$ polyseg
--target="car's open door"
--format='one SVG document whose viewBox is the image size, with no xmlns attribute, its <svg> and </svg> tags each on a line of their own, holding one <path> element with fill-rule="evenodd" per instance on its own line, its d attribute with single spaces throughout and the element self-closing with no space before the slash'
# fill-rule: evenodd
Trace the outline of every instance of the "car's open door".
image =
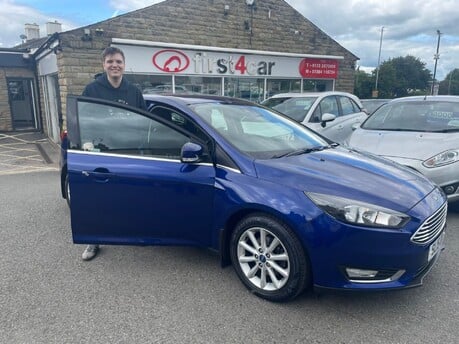
<svg viewBox="0 0 459 344">
<path fill-rule="evenodd" d="M 67 102 L 67 126 L 69 142 L 67 157 L 67 166 L 71 199 L 71 221 L 74 243 L 127 244 L 170 244 L 193 243 L 208 245 L 210 240 L 214 191 L 215 170 L 213 165 L 204 159 L 200 162 L 191 164 L 181 161 L 181 149 L 184 144 L 195 139 L 184 131 L 147 112 L 116 103 L 83 97 L 69 96 Z"/>
</svg>

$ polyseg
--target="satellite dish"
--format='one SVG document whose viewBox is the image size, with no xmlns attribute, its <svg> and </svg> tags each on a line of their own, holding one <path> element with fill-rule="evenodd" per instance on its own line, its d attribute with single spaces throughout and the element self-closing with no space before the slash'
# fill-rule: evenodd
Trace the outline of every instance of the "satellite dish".
<svg viewBox="0 0 459 344">
<path fill-rule="evenodd" d="M 246 4 L 249 6 L 253 5 L 255 0 L 246 0 Z"/>
</svg>

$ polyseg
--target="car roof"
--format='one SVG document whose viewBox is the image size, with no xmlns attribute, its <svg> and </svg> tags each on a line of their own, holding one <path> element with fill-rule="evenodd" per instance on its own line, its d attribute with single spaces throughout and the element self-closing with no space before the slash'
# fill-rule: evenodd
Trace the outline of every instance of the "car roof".
<svg viewBox="0 0 459 344">
<path fill-rule="evenodd" d="M 355 101 L 358 105 L 362 107 L 362 105 L 359 98 L 355 95 L 351 93 L 339 91 L 327 91 L 323 92 L 308 92 L 298 93 L 300 92 L 281 93 L 274 95 L 267 99 L 283 98 L 287 98 L 308 97 L 324 97 L 332 95 L 340 95 L 349 97 Z"/>
<path fill-rule="evenodd" d="M 143 96 L 146 101 L 156 101 L 169 102 L 171 101 L 185 105 L 214 102 L 215 103 L 222 103 L 242 105 L 247 105 L 256 106 L 256 104 L 252 102 L 242 99 L 222 96 L 195 94 L 144 94 Z"/>
<path fill-rule="evenodd" d="M 400 102 L 419 101 L 425 100 L 426 101 L 444 101 L 455 102 L 459 102 L 459 96 L 449 95 L 430 95 L 426 96 L 413 96 L 397 98 L 390 101 L 390 103 Z"/>
<path fill-rule="evenodd" d="M 304 97 L 313 96 L 317 97 L 317 96 L 338 95 L 343 95 L 356 97 L 356 96 L 350 93 L 338 91 L 326 91 L 324 92 L 302 92 L 304 93 L 296 92 L 280 93 L 272 96 L 269 98 L 275 98 L 292 97 L 290 98 L 297 97 Z"/>
</svg>

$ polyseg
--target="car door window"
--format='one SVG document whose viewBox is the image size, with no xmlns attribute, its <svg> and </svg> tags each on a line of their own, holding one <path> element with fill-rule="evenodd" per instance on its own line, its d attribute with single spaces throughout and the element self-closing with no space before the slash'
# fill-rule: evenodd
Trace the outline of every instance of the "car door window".
<svg viewBox="0 0 459 344">
<path fill-rule="evenodd" d="M 150 112 L 160 117 L 174 125 L 179 127 L 198 139 L 203 142 L 208 142 L 210 138 L 197 124 L 189 119 L 189 117 L 178 111 L 178 110 L 161 105 L 157 105 L 149 109 Z"/>
<path fill-rule="evenodd" d="M 344 96 L 340 96 L 339 99 L 339 101 L 341 106 L 342 114 L 343 116 L 348 115 L 359 112 L 360 110 L 356 103 L 350 98 Z"/>
<path fill-rule="evenodd" d="M 338 116 L 340 115 L 338 106 L 336 98 L 333 96 L 329 96 L 321 100 L 318 106 L 314 112 L 311 118 L 310 122 L 320 122 L 323 114 L 327 113 L 332 114 Z"/>
<path fill-rule="evenodd" d="M 111 154 L 121 154 L 145 156 L 174 159 L 180 159 L 181 146 L 191 140 L 188 136 L 160 122 L 138 113 L 113 105 L 78 102 L 79 144 L 71 148 L 87 151 L 96 152 L 101 152 Z"/>
</svg>

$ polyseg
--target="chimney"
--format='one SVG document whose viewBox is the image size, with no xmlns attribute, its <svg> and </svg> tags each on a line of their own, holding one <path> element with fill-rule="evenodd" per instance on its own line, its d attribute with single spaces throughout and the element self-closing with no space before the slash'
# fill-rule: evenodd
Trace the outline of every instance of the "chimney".
<svg viewBox="0 0 459 344">
<path fill-rule="evenodd" d="M 25 34 L 27 38 L 28 42 L 29 41 L 33 39 L 37 39 L 40 38 L 39 27 L 40 26 L 35 23 L 31 24 L 25 24 Z"/>
<path fill-rule="evenodd" d="M 57 21 L 53 21 L 55 22 L 47 22 L 46 25 L 47 35 L 50 36 L 55 33 L 60 33 L 62 30 L 62 24 Z"/>
</svg>

